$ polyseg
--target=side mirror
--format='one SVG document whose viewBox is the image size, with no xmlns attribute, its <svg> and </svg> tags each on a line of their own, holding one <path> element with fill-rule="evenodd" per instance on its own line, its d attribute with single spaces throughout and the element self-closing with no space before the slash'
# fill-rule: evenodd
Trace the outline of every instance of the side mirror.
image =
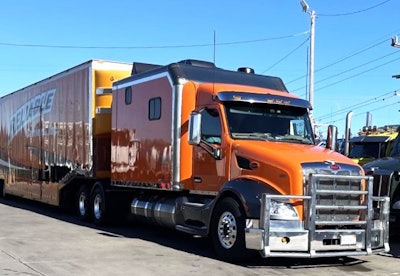
<svg viewBox="0 0 400 276">
<path fill-rule="evenodd" d="M 332 125 L 329 125 L 328 128 L 326 143 L 326 147 L 327 149 L 336 150 L 337 138 L 337 127 Z"/>
<path fill-rule="evenodd" d="M 200 144 L 201 136 L 201 115 L 202 114 L 193 112 L 193 113 L 190 114 L 189 121 L 189 135 L 188 140 L 189 144 L 194 145 L 198 145 Z"/>
</svg>

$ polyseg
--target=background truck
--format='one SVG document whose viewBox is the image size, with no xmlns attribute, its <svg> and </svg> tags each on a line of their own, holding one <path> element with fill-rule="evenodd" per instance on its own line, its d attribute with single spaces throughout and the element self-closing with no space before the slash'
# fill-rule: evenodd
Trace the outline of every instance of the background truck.
<svg viewBox="0 0 400 276">
<path fill-rule="evenodd" d="M 349 139 L 349 152 L 348 156 L 356 162 L 361 165 L 365 164 L 376 159 L 388 156 L 390 152 L 392 145 L 398 134 L 399 125 L 388 125 L 383 127 L 363 127 L 361 131 L 359 131 L 358 136 Z"/>
<path fill-rule="evenodd" d="M 133 63 L 130 76 L 122 78 L 129 66 L 120 65 L 120 71 L 104 72 L 92 71 L 97 62 L 89 62 L 1 98 L 1 169 L 4 176 L 1 182 L 2 194 L 14 194 L 60 206 L 71 206 L 77 210 L 81 219 L 93 219 L 96 224 L 103 224 L 117 215 L 127 211 L 158 226 L 170 227 L 191 234 L 210 237 L 219 257 L 228 260 L 239 260 L 258 252 L 264 257 L 308 257 L 364 255 L 388 250 L 388 198 L 372 194 L 372 177 L 364 177 L 362 168 L 351 160 L 333 150 L 336 143 L 336 127 L 328 127 L 327 149 L 316 146 L 309 116 L 310 103 L 289 93 L 280 78 L 255 74 L 253 70 L 245 67 L 232 72 L 216 67 L 213 63 L 193 60 L 186 60 L 164 66 L 139 63 Z M 95 80 L 97 74 L 106 76 L 98 84 Z M 81 68 L 85 73 L 82 77 L 75 76 Z M 107 89 L 113 80 L 112 93 Z"/>
<path fill-rule="evenodd" d="M 375 194 L 379 194 L 383 196 L 390 196 L 390 230 L 391 235 L 399 236 L 400 232 L 400 168 L 400 135 L 397 135 L 397 137 L 393 143 L 389 156 L 374 160 L 363 165 L 366 174 L 374 176 L 374 186 Z"/>
</svg>

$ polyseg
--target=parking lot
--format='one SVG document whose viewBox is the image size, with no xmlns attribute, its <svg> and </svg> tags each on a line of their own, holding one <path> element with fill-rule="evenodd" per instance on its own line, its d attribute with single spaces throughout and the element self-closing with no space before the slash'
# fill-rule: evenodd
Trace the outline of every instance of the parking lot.
<svg viewBox="0 0 400 276">
<path fill-rule="evenodd" d="M 182 233 L 129 220 L 124 221 L 111 227 L 98 228 L 89 223 L 80 222 L 74 215 L 64 213 L 54 207 L 16 198 L 0 199 L 0 275 L 164 275 L 319 275 L 336 275 L 345 273 L 352 275 L 400 275 L 400 242 L 393 239 L 390 243 L 392 251 L 383 254 L 361 257 L 305 259 L 287 259 L 281 258 L 259 259 L 243 264 L 233 264 L 220 261 L 216 258 L 209 240 L 205 238 L 198 238 Z"/>
</svg>

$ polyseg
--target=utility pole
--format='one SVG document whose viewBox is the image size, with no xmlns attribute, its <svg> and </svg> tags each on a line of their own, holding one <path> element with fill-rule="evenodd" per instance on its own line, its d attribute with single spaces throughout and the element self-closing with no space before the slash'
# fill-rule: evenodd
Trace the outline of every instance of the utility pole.
<svg viewBox="0 0 400 276">
<path fill-rule="evenodd" d="M 391 46 L 393 47 L 400 48 L 400 43 L 398 42 L 398 38 L 399 37 L 395 36 L 393 38 L 392 36 Z M 391 77 L 398 79 L 400 79 L 400 75 L 394 75 Z"/>
<path fill-rule="evenodd" d="M 315 29 L 315 11 L 309 11 L 309 7 L 305 0 L 302 0 L 300 3 L 304 12 L 309 14 L 311 23 L 310 30 L 310 36 L 309 57 L 309 70 L 308 75 L 309 81 L 308 86 L 309 84 L 308 90 L 309 96 L 308 94 L 308 99 L 312 107 L 314 108 L 314 51 Z M 310 110 L 310 117 L 313 122 L 312 110 Z"/>
</svg>

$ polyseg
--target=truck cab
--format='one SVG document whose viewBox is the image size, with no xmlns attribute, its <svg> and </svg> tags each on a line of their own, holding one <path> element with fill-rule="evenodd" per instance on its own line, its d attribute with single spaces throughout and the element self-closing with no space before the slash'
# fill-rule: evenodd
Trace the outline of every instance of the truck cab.
<svg viewBox="0 0 400 276">
<path fill-rule="evenodd" d="M 282 80 L 278 77 L 259 75 L 246 67 L 236 71 L 225 70 L 207 62 L 187 60 L 138 73 L 113 84 L 113 95 L 111 144 L 111 187 L 133 189 L 131 212 L 152 222 L 195 235 L 210 236 L 218 256 L 230 260 L 240 258 L 253 251 L 259 252 L 263 257 L 309 257 L 347 255 L 362 255 L 388 250 L 386 220 L 383 210 L 387 203 L 384 197 L 374 198 L 370 189 L 370 178 L 364 176 L 362 168 L 351 160 L 335 151 L 336 131 L 331 126 L 327 147 L 316 146 L 309 116 L 310 103 L 288 92 Z"/>
<path fill-rule="evenodd" d="M 359 164 L 362 165 L 377 159 L 389 156 L 391 149 L 393 143 L 397 136 L 398 130 L 398 125 L 391 125 L 378 128 L 376 126 L 372 127 L 363 127 L 356 137 L 352 137 L 349 142 L 349 157 Z"/>
</svg>

